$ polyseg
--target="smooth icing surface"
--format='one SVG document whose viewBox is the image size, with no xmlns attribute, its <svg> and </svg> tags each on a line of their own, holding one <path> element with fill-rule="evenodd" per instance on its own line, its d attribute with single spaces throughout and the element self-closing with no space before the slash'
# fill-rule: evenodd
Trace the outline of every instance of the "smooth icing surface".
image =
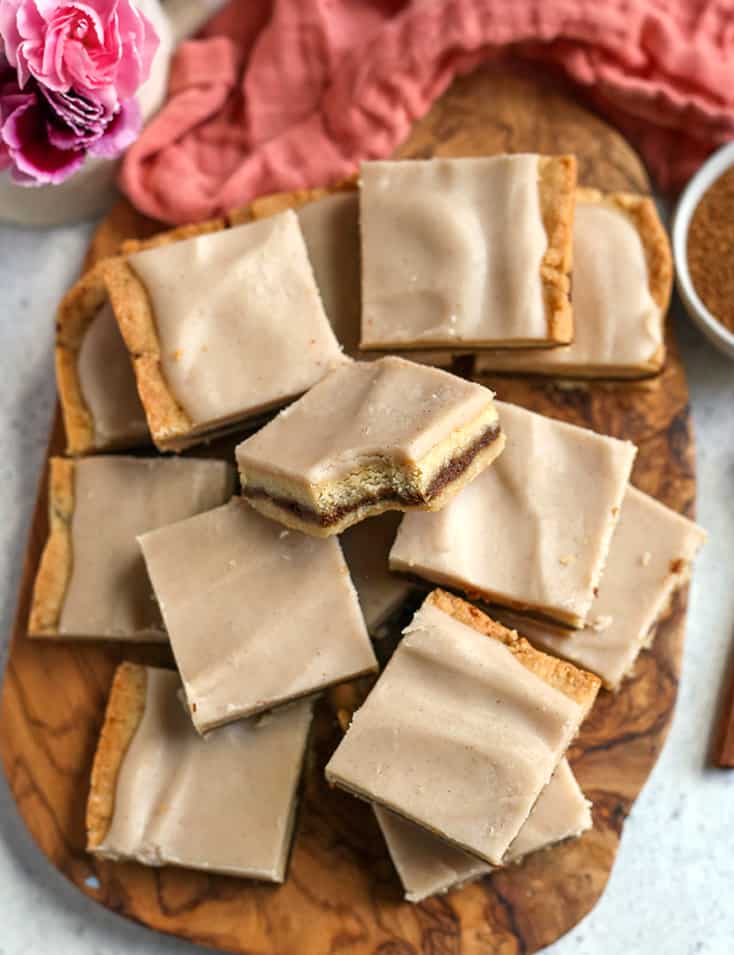
<svg viewBox="0 0 734 955">
<path fill-rule="evenodd" d="M 356 190 L 326 196 L 301 207 L 296 211 L 326 314 L 338 339 L 347 355 L 358 358 L 359 350 L 361 304 L 360 276 L 359 209 L 359 197 Z"/>
<path fill-rule="evenodd" d="M 394 866 L 398 874 L 408 901 L 417 902 L 479 878 L 493 870 L 492 865 L 447 842 L 439 836 L 409 820 L 379 805 L 374 805 L 374 811 Z"/>
<path fill-rule="evenodd" d="M 551 628 L 518 614 L 497 613 L 497 617 L 523 633 L 528 639 L 600 676 L 607 686 L 616 688 L 631 668 L 640 651 L 652 636 L 651 630 L 667 605 L 673 591 L 687 579 L 692 561 L 705 540 L 706 535 L 702 528 L 631 486 L 626 491 L 618 524 L 611 542 L 607 565 L 589 615 L 587 628 L 574 631 Z"/>
<path fill-rule="evenodd" d="M 503 402 L 496 402 L 502 427 L 507 437 L 506 449 L 494 463 L 438 512 L 412 512 L 405 515 L 389 558 L 391 567 L 482 594 L 496 603 L 537 609 L 553 618 L 576 626 L 584 621 L 603 569 L 636 449 L 633 445 L 557 421 Z"/>
<path fill-rule="evenodd" d="M 77 367 L 82 394 L 93 420 L 96 445 L 102 447 L 115 443 L 136 444 L 150 439 L 144 410 L 139 399 L 132 365 L 110 305 L 107 301 L 95 316 L 84 337 L 79 351 Z"/>
<path fill-rule="evenodd" d="M 180 672 L 194 724 L 201 732 L 376 669 L 376 661 L 344 559 L 336 539 L 317 539 L 285 529 L 260 515 L 237 497 L 226 505 L 142 537 L 140 542 Z"/>
<path fill-rule="evenodd" d="M 389 551 L 395 539 L 401 516 L 399 512 L 388 512 L 354 525 L 341 534 L 339 539 L 368 629 L 372 632 L 394 612 L 398 609 L 415 588 L 412 583 L 389 571 L 388 562 Z"/>
<path fill-rule="evenodd" d="M 380 806 L 374 806 L 375 813 L 408 900 L 415 902 L 475 879 L 492 871 L 492 866 L 457 848 L 425 829 Z M 589 806 L 565 758 L 559 764 L 547 786 L 543 789 L 504 858 L 507 863 L 524 855 L 581 833 L 591 826 L 591 815 Z"/>
<path fill-rule="evenodd" d="M 335 370 L 297 402 L 282 411 L 275 419 L 237 448 L 237 459 L 242 473 L 247 474 L 249 468 L 265 469 L 292 478 L 313 482 L 329 480 L 348 474 L 371 460 L 389 457 L 400 463 L 416 463 L 459 429 L 472 423 L 491 407 L 493 395 L 488 389 L 440 370 L 391 356 L 370 363 L 354 363 Z"/>
<path fill-rule="evenodd" d="M 489 862 L 499 864 L 574 735 L 583 716 L 583 707 L 527 669 L 502 642 L 481 634 L 430 605 L 424 604 L 415 616 L 399 646 L 363 706 L 356 713 L 345 736 L 327 766 L 327 778 L 422 825 Z"/>
<path fill-rule="evenodd" d="M 658 307 L 650 295 L 648 274 L 643 245 L 635 225 L 621 210 L 606 205 L 578 200 L 574 220 L 573 282 L 574 342 L 570 345 L 541 351 L 528 349 L 520 353 L 501 352 L 477 355 L 477 370 L 499 370 L 589 367 L 632 368 L 648 363 L 663 344 L 663 324 Z"/>
<path fill-rule="evenodd" d="M 381 357 L 381 353 L 360 350 L 361 302 L 361 258 L 359 220 L 359 194 L 356 189 L 350 192 L 341 192 L 314 200 L 296 210 L 314 273 L 327 316 L 345 353 L 351 357 L 366 361 Z M 404 355 L 422 363 L 443 367 L 451 364 L 453 350 L 421 350 Z"/>
<path fill-rule="evenodd" d="M 143 717 L 125 755 L 118 776 L 111 825 L 97 853 L 113 858 L 135 859 L 149 865 L 176 865 L 279 882 L 284 879 L 293 828 L 297 789 L 312 716 L 311 700 L 294 704 L 258 720 L 242 721 L 210 733 L 204 741 L 195 731 L 178 695 L 181 683 L 176 671 L 147 668 L 147 692 Z"/>
<path fill-rule="evenodd" d="M 267 219 L 130 255 L 129 262 L 149 293 L 160 343 L 162 371 L 176 399 L 195 425 L 202 426 L 257 413 L 299 395 L 320 379 L 330 367 L 345 360 L 325 315 L 296 215 L 290 210 Z"/>
<path fill-rule="evenodd" d="M 363 163 L 361 171 L 360 215 L 362 240 L 362 346 L 391 345 L 508 341 L 520 339 L 547 341 L 548 333 L 540 270 L 548 242 L 541 215 L 538 182 L 538 157 L 532 154 L 499 157 Z"/>
<path fill-rule="evenodd" d="M 591 809 L 566 759 L 558 765 L 551 780 L 542 792 L 524 824 L 508 850 L 505 861 L 510 862 L 567 838 L 581 834 L 592 826 Z"/>
<path fill-rule="evenodd" d="M 231 495 L 233 480 L 232 470 L 226 462 L 191 459 L 165 458 L 151 459 L 110 456 L 77 459 L 74 466 L 74 509 L 71 524 L 72 568 L 59 623 L 59 634 L 71 636 L 122 639 L 165 638 L 165 631 L 136 539 L 137 535 L 218 506 Z"/>
</svg>

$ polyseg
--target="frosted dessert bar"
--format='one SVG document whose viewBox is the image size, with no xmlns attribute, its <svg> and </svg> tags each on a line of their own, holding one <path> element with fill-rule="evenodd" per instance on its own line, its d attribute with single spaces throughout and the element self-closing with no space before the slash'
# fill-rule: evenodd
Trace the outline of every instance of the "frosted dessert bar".
<svg viewBox="0 0 734 955">
<path fill-rule="evenodd" d="M 361 307 L 360 288 L 361 278 L 358 216 L 358 196 L 356 183 L 348 181 L 330 189 L 316 188 L 277 193 L 255 199 L 244 209 L 230 216 L 234 222 L 260 220 L 292 209 L 297 215 L 316 282 L 319 289 L 326 314 L 345 353 L 352 357 L 358 357 Z"/>
<path fill-rule="evenodd" d="M 391 356 L 371 363 L 353 363 L 332 372 L 311 390 L 236 449 L 244 496 L 265 515 L 310 535 L 326 536 L 338 533 L 354 523 L 387 510 L 438 509 L 493 462 L 505 445 L 491 391 L 448 373 Z"/>
<path fill-rule="evenodd" d="M 511 155 L 495 157 L 363 162 L 360 179 L 360 222 L 362 245 L 362 348 L 390 349 L 427 348 L 547 347 L 571 342 L 574 333 L 569 293 L 577 162 L 572 156 Z"/>
<path fill-rule="evenodd" d="M 507 435 L 506 449 L 496 462 L 437 514 L 406 514 L 390 554 L 391 569 L 412 574 L 474 594 L 491 603 L 532 611 L 573 627 L 583 626 L 602 573 L 636 451 L 634 445 L 536 414 L 515 405 L 497 402 L 502 428 Z"/>
<path fill-rule="evenodd" d="M 326 780 L 366 800 L 377 803 L 492 864 L 500 864 L 593 703 L 599 687 L 598 678 L 531 648 L 525 641 L 462 600 L 441 591 L 433 591 L 416 614 L 395 653 L 352 722 L 326 768 Z"/>
<path fill-rule="evenodd" d="M 104 455 L 74 460 L 51 457 L 49 487 L 49 532 L 35 581 L 29 623 L 29 637 L 165 641 L 166 634 L 135 535 L 215 507 L 231 496 L 234 480 L 233 470 L 226 462 L 200 459 L 151 459 Z"/>
<path fill-rule="evenodd" d="M 168 632 L 193 722 L 199 732 L 267 710 L 377 669 L 377 665 L 352 582 L 337 540 L 320 540 L 289 531 L 261 516 L 238 497 L 221 507 L 142 536 L 139 541 Z"/>
<path fill-rule="evenodd" d="M 295 213 L 288 211 L 269 219 L 169 243 L 108 260 L 104 271 L 112 307 L 133 362 L 139 392 L 154 442 L 159 448 L 178 450 L 250 420 L 293 399 L 315 384 L 333 366 L 346 362 L 326 318 Z"/>
<path fill-rule="evenodd" d="M 55 358 L 57 382 L 67 441 L 67 452 L 76 455 L 111 449 L 123 449 L 150 444 L 150 437 L 145 414 L 138 396 L 132 364 L 112 311 L 104 279 L 104 265 L 98 265 L 83 276 L 64 297 L 57 311 Z"/>
<path fill-rule="evenodd" d="M 548 350 L 486 351 L 477 355 L 475 368 L 478 375 L 489 372 L 522 372 L 583 378 L 640 378 L 657 373 L 663 366 L 665 357 L 664 326 L 672 286 L 672 259 L 667 235 L 650 198 L 622 193 L 605 194 L 589 189 L 578 189 L 574 224 L 573 275 L 574 341 L 568 345 Z"/>
<path fill-rule="evenodd" d="M 573 662 L 598 675 L 609 689 L 616 690 L 630 673 L 641 650 L 650 644 L 654 636 L 656 623 L 667 609 L 674 592 L 688 580 L 694 558 L 707 537 L 703 529 L 630 485 L 626 490 L 618 524 L 611 542 L 608 562 L 585 628 L 578 630 L 560 629 L 520 615 L 497 611 L 498 618 L 519 631 L 533 643 Z"/>
<path fill-rule="evenodd" d="M 381 357 L 381 352 L 369 352 L 359 349 L 361 317 L 361 265 L 358 186 L 356 178 L 329 188 L 304 189 L 273 194 L 255 199 L 246 207 L 231 214 L 228 219 L 235 224 L 261 219 L 291 208 L 296 212 L 327 316 L 345 353 L 351 357 L 369 360 Z M 452 350 L 423 350 L 412 353 L 415 361 L 439 367 L 450 367 L 454 356 Z"/>
<path fill-rule="evenodd" d="M 400 512 L 387 512 L 378 516 L 351 526 L 338 538 L 341 545 L 368 629 L 373 636 L 377 634 L 381 625 L 404 604 L 407 599 L 417 588 L 402 576 L 390 572 L 388 564 L 389 552 L 394 541 L 401 517 Z"/>
<path fill-rule="evenodd" d="M 87 810 L 87 847 L 94 855 L 110 860 L 133 860 L 151 866 L 173 865 L 279 883 L 284 881 L 295 825 L 297 794 L 312 716 L 312 701 L 299 702 L 260 719 L 240 722 L 213 732 L 204 740 L 196 733 L 179 699 L 180 681 L 177 672 L 123 663 L 116 673 L 95 758 Z"/>
<path fill-rule="evenodd" d="M 419 902 L 428 897 L 468 883 L 491 872 L 493 866 L 446 842 L 431 832 L 380 806 L 375 806 L 375 813 L 394 865 L 401 880 L 407 901 Z M 547 786 L 543 789 L 516 837 L 505 854 L 504 863 L 517 862 L 526 855 L 570 838 L 577 837 L 592 826 L 590 805 L 584 796 L 567 761 L 562 759 Z"/>
</svg>

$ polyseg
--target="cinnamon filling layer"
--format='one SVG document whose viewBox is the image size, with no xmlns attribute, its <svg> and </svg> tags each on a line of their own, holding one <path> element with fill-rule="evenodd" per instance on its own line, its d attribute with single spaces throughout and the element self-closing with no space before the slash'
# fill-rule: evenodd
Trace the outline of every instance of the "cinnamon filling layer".
<svg viewBox="0 0 734 955">
<path fill-rule="evenodd" d="M 292 499 L 270 493 L 264 488 L 247 486 L 243 491 L 243 496 L 250 499 L 268 499 L 282 509 L 294 514 L 302 520 L 325 527 L 335 524 L 351 513 L 366 505 L 387 502 L 403 505 L 414 506 L 430 502 L 449 484 L 459 478 L 482 450 L 494 442 L 500 435 L 500 422 L 494 422 L 472 443 L 452 458 L 436 473 L 425 494 L 413 493 L 400 493 L 391 488 L 386 488 L 383 492 L 367 494 L 354 504 L 334 508 L 327 513 L 321 513 Z"/>
</svg>

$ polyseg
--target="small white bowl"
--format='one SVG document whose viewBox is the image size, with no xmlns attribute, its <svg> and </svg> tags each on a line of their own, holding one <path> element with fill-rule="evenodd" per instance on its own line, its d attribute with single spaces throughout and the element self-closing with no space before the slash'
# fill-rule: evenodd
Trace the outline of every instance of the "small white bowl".
<svg viewBox="0 0 734 955">
<path fill-rule="evenodd" d="M 674 215 L 672 227 L 672 244 L 676 275 L 676 283 L 679 294 L 690 316 L 704 334 L 716 347 L 730 358 L 734 358 L 734 334 L 715 318 L 702 301 L 693 284 L 688 267 L 687 244 L 689 225 L 694 212 L 704 193 L 721 175 L 734 165 L 734 141 L 714 153 L 692 178 L 681 195 Z"/>
</svg>

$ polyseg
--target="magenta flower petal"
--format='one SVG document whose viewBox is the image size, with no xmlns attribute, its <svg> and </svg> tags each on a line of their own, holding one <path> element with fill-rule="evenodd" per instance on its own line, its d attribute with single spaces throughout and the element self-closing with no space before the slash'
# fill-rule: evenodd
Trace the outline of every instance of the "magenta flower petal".
<svg viewBox="0 0 734 955">
<path fill-rule="evenodd" d="M 122 103 L 118 112 L 105 131 L 103 136 L 89 145 L 88 151 L 91 156 L 113 159 L 122 154 L 136 139 L 142 125 L 142 116 L 138 102 L 133 98 Z"/>
<path fill-rule="evenodd" d="M 42 91 L 45 98 L 51 109 L 48 113 L 47 122 L 49 141 L 59 148 L 75 148 L 88 145 L 101 137 L 113 119 L 100 105 L 79 96 Z"/>
<path fill-rule="evenodd" d="M 3 171 L 13 166 L 13 160 L 8 147 L 4 142 L 0 141 L 0 171 Z"/>
<path fill-rule="evenodd" d="M 46 125 L 42 110 L 37 100 L 31 99 L 15 109 L 4 123 L 2 129 L 2 137 L 12 159 L 14 169 L 19 175 L 18 179 L 25 184 L 32 182 L 38 184 L 48 183 L 55 184 L 62 182 L 77 170 L 85 160 L 85 149 L 59 149 L 49 143 Z"/>
</svg>

